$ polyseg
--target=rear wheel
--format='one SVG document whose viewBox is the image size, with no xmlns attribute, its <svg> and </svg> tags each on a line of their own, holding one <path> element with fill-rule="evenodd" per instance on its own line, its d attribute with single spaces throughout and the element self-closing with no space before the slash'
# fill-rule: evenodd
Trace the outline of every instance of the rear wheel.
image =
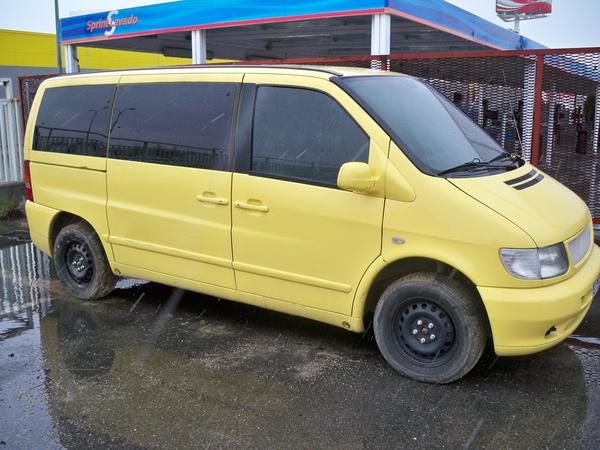
<svg viewBox="0 0 600 450">
<path fill-rule="evenodd" d="M 386 361 L 400 373 L 415 380 L 436 383 L 448 383 L 459 379 L 471 370 L 481 357 L 486 343 L 486 331 L 483 308 L 480 301 L 464 286 L 455 279 L 449 279 L 437 274 L 419 273 L 406 276 L 391 284 L 383 293 L 376 308 L 374 319 L 374 333 L 379 348 Z"/>
<path fill-rule="evenodd" d="M 58 276 L 71 294 L 75 297 L 87 300 L 97 299 L 108 295 L 114 288 L 117 278 L 112 272 L 109 265 L 101 243 L 94 230 L 87 224 L 81 222 L 65 226 L 59 233 L 55 241 L 53 256 L 54 263 Z"/>
</svg>

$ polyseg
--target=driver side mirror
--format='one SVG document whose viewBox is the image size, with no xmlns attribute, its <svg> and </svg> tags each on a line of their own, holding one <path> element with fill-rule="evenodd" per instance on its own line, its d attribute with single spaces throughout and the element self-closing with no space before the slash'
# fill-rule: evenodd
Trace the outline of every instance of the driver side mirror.
<svg viewBox="0 0 600 450">
<path fill-rule="evenodd" d="M 373 172 L 371 168 L 368 164 L 361 162 L 349 162 L 342 165 L 339 171 L 337 181 L 338 187 L 344 190 L 358 193 L 367 194 L 372 192 L 376 189 L 376 185 L 379 178 Z"/>
</svg>

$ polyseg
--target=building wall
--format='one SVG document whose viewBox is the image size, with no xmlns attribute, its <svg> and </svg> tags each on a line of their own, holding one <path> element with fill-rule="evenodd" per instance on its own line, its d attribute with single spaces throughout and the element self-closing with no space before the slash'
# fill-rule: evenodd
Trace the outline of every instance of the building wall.
<svg viewBox="0 0 600 450">
<path fill-rule="evenodd" d="M 56 46 L 54 34 L 38 33 L 8 30 L 0 30 L 0 66 L 43 67 L 56 68 Z M 81 69 L 110 69 L 188 64 L 192 62 L 190 58 L 168 57 L 158 54 L 90 48 L 78 48 L 78 55 Z"/>
<path fill-rule="evenodd" d="M 9 30 L 0 30 L 0 78 L 12 78 L 14 95 L 18 95 L 18 76 L 49 74 L 57 72 L 56 63 L 56 43 L 54 34 L 28 32 Z M 168 57 L 158 54 L 82 47 L 77 50 L 81 70 L 102 70 L 191 64 L 191 58 Z M 0 98 L 5 96 L 4 88 L 0 87 Z M 64 50 L 63 52 L 63 67 L 64 65 Z"/>
</svg>

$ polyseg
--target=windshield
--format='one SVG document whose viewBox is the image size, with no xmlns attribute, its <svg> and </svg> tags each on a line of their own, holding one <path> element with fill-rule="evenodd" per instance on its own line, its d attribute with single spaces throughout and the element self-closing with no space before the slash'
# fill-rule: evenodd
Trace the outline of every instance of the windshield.
<svg viewBox="0 0 600 450">
<path fill-rule="evenodd" d="M 394 141 L 420 170 L 431 175 L 437 175 L 468 162 L 487 163 L 502 155 L 503 150 L 493 139 L 457 107 L 442 95 L 426 84 L 416 79 L 405 76 L 364 76 L 339 79 L 340 84 L 385 128 Z"/>
</svg>

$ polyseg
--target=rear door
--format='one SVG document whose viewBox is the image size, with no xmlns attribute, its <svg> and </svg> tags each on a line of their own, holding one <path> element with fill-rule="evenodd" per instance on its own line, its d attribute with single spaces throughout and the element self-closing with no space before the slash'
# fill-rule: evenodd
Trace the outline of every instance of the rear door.
<svg viewBox="0 0 600 450">
<path fill-rule="evenodd" d="M 247 142 L 247 152 L 236 155 L 236 170 L 233 180 L 233 243 L 234 265 L 238 289 L 255 294 L 338 313 L 350 314 L 353 296 L 360 278 L 381 252 L 381 233 L 384 199 L 340 190 L 336 184 L 339 168 L 344 162 L 357 161 L 368 162 L 377 173 L 384 174 L 389 140 L 366 114 L 344 93 L 330 81 L 305 76 L 249 74 L 245 76 L 240 127 L 244 127 L 248 111 L 252 113 L 252 133 Z"/>
<path fill-rule="evenodd" d="M 108 164 L 108 218 L 115 259 L 120 264 L 225 287 L 235 288 L 232 266 L 231 233 L 231 181 L 230 160 L 232 141 L 232 129 L 238 93 L 242 75 L 196 74 L 162 75 L 132 75 L 122 77 L 117 92 L 112 117 Z"/>
</svg>

